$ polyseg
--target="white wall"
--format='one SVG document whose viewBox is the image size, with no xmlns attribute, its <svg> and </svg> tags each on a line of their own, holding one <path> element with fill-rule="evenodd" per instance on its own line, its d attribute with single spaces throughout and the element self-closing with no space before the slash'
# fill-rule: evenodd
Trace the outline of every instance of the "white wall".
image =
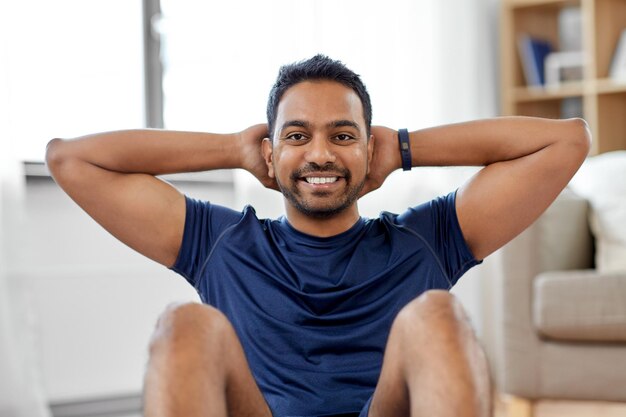
<svg viewBox="0 0 626 417">
<path fill-rule="evenodd" d="M 24 288 L 35 323 L 34 328 L 43 374 L 43 384 L 50 402 L 140 392 L 147 353 L 148 341 L 157 317 L 167 304 L 174 301 L 198 300 L 195 290 L 180 276 L 132 251 L 103 230 L 63 193 L 51 179 L 29 179 L 22 195 L 15 200 L 16 214 L 5 231 L 10 238 L 9 257 L 7 268 L 10 279 Z M 206 198 L 221 204 L 232 205 L 232 190 L 222 185 L 197 184 L 180 184 L 178 188 L 199 198 Z"/>
</svg>

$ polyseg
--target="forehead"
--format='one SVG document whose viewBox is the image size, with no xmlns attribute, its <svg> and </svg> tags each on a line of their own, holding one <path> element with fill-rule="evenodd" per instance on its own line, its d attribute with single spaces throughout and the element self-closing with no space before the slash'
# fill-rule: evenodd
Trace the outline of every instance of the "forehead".
<svg viewBox="0 0 626 417">
<path fill-rule="evenodd" d="M 365 125 L 363 114 L 363 108 L 360 98 L 352 89 L 334 81 L 304 81 L 289 88 L 284 94 L 279 103 L 277 110 L 276 125 L 279 130 L 284 122 L 292 120 L 304 120 L 315 124 L 317 122 L 324 124 L 338 119 L 347 120 L 353 120 L 361 126 Z"/>
</svg>

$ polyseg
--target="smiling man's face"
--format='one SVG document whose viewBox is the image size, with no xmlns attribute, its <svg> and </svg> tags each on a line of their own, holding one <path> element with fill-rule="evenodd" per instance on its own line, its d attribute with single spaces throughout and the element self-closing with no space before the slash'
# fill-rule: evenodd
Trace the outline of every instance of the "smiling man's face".
<svg viewBox="0 0 626 417">
<path fill-rule="evenodd" d="M 278 106 L 272 146 L 268 141 L 263 145 L 270 176 L 275 178 L 287 202 L 287 215 L 294 209 L 308 217 L 329 218 L 349 210 L 357 210 L 356 201 L 363 186 L 368 169 L 368 163 L 371 156 L 371 145 L 367 137 L 362 104 L 358 96 L 352 89 L 334 81 L 306 81 L 294 85 L 285 92 Z"/>
</svg>

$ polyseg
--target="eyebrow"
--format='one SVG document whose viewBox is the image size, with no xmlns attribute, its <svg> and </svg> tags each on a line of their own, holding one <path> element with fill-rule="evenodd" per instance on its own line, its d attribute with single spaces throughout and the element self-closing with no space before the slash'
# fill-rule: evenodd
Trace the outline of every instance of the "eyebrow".
<svg viewBox="0 0 626 417">
<path fill-rule="evenodd" d="M 300 120 L 290 120 L 285 122 L 282 126 L 281 130 L 283 130 L 288 127 L 299 127 L 308 128 L 310 127 L 310 123 L 306 121 Z"/>
<path fill-rule="evenodd" d="M 339 127 L 352 127 L 359 130 L 359 126 L 356 122 L 349 120 L 338 120 L 330 122 L 325 126 L 332 128 Z M 282 126 L 281 130 L 290 127 L 297 127 L 310 128 L 311 124 L 307 121 L 301 120 L 290 120 L 285 122 Z"/>
<path fill-rule="evenodd" d="M 331 127 L 352 127 L 358 130 L 359 130 L 359 126 L 356 122 L 348 120 L 339 120 L 331 122 L 326 126 Z"/>
</svg>

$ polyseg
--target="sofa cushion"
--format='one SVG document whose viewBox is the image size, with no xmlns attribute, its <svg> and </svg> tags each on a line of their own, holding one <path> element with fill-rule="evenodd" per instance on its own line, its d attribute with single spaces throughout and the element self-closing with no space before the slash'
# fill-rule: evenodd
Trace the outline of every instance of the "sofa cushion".
<svg viewBox="0 0 626 417">
<path fill-rule="evenodd" d="M 621 271 L 626 271 L 626 179 L 626 151 L 615 151 L 589 158 L 583 165 L 569 185 L 574 191 L 588 199 L 591 204 L 590 225 L 596 241 L 596 267 L 600 272 Z"/>
<path fill-rule="evenodd" d="M 590 231 L 588 220 L 590 208 L 588 200 L 566 188 L 540 218 L 533 227 L 536 234 L 534 245 L 537 245 L 536 256 L 527 254 L 532 257 L 528 262 L 537 262 L 540 271 L 587 269 L 593 268 L 593 237 Z"/>
<path fill-rule="evenodd" d="M 580 271 L 552 271 L 539 274 L 534 281 L 533 314 L 534 326 L 541 335 L 547 338 L 556 340 L 610 342 L 626 341 L 626 273 L 599 273 L 593 270 L 582 270 Z"/>
</svg>

